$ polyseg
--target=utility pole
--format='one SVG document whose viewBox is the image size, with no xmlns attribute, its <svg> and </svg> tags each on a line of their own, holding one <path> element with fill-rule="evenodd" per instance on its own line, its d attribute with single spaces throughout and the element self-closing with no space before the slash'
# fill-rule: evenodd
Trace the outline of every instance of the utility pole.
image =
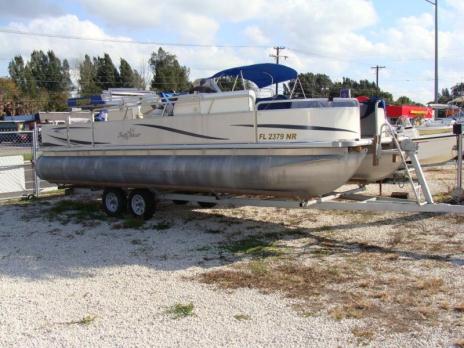
<svg viewBox="0 0 464 348">
<path fill-rule="evenodd" d="M 376 71 L 376 85 L 378 89 L 379 87 L 379 71 L 380 69 L 384 69 L 387 67 L 383 66 L 375 65 L 377 66 L 371 67 L 371 69 L 375 69 Z"/>
<path fill-rule="evenodd" d="M 273 48 L 276 50 L 276 54 L 275 55 L 271 55 L 269 56 L 276 59 L 276 64 L 279 64 L 280 62 L 280 57 L 281 57 L 287 60 L 288 56 L 284 56 L 280 55 L 280 51 L 285 49 L 285 47 L 277 46 Z M 278 83 L 276 83 L 276 96 L 278 93 Z"/>
<path fill-rule="evenodd" d="M 434 102 L 438 104 L 438 0 L 424 0 L 426 1 L 434 6 L 435 6 L 435 75 L 434 94 Z"/>
</svg>

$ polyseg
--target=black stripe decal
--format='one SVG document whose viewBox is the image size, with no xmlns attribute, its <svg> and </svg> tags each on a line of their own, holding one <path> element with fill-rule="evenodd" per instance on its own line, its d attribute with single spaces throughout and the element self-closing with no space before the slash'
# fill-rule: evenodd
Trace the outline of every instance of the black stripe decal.
<svg viewBox="0 0 464 348">
<path fill-rule="evenodd" d="M 92 143 L 92 142 L 76 140 L 70 139 L 70 142 L 74 144 L 91 145 Z M 62 141 L 67 142 L 67 139 L 65 138 L 60 138 L 55 136 L 49 135 L 51 137 Z M 108 144 L 110 143 L 100 142 L 95 142 L 92 144 L 100 144 L 100 145 L 104 144 Z"/>
<path fill-rule="evenodd" d="M 71 130 L 74 129 L 91 129 L 91 127 L 78 127 L 73 126 L 69 127 L 69 128 Z M 68 127 L 64 126 L 60 126 L 62 127 L 53 127 L 53 130 L 59 130 L 68 129 L 68 128 Z"/>
<path fill-rule="evenodd" d="M 229 140 L 228 138 L 224 138 L 214 137 L 189 132 L 173 128 L 162 126 L 147 124 L 137 124 L 138 126 L 142 126 L 155 128 L 163 130 L 180 134 L 199 138 L 217 140 Z"/>
<path fill-rule="evenodd" d="M 340 131 L 353 133 L 357 134 L 358 132 L 346 129 L 328 127 L 314 126 L 299 125 L 281 124 L 258 124 L 257 127 L 260 128 L 276 128 L 289 129 L 306 130 L 327 131 Z M 234 125 L 232 126 L 249 127 L 254 127 L 254 125 L 250 124 L 237 124 L 239 125 Z"/>
<path fill-rule="evenodd" d="M 51 143 L 41 143 L 41 146 L 57 146 L 57 144 Z"/>
<path fill-rule="evenodd" d="M 54 133 L 61 133 L 60 131 L 67 129 L 68 129 L 67 127 L 54 127 L 53 130 Z M 69 130 L 82 129 L 86 129 L 90 130 L 93 128 L 89 127 L 69 127 L 69 129 Z"/>
</svg>

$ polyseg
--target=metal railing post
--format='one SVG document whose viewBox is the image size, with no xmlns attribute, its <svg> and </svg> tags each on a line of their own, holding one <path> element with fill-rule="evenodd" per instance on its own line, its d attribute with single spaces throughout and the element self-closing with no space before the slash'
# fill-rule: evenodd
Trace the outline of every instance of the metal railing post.
<svg viewBox="0 0 464 348">
<path fill-rule="evenodd" d="M 34 127 L 32 134 L 32 147 L 33 167 L 34 189 L 34 196 L 38 198 L 40 194 L 40 180 L 38 177 L 36 169 L 36 165 L 38 157 L 37 152 L 38 154 L 38 146 L 39 142 L 38 135 L 38 130 L 37 125 L 35 122 Z"/>
<path fill-rule="evenodd" d="M 258 123 L 257 118 L 257 109 L 255 105 L 254 110 L 254 129 L 255 139 L 255 143 L 258 143 L 258 130 L 257 121 Z"/>
<path fill-rule="evenodd" d="M 91 116 L 91 121 L 92 137 L 92 147 L 95 147 L 95 131 L 94 127 L 95 121 L 95 113 L 92 109 Z"/>
<path fill-rule="evenodd" d="M 70 138 L 69 129 L 71 116 L 69 115 L 68 114 L 67 119 L 66 132 L 67 142 L 67 146 L 70 147 Z"/>
<path fill-rule="evenodd" d="M 462 124 L 453 124 L 453 132 L 456 136 L 457 140 L 457 169 L 456 184 L 456 188 L 454 192 L 454 197 L 460 202 L 462 197 L 463 192 L 462 187 L 462 171 L 463 163 L 462 156 L 463 144 L 462 144 L 464 128 Z"/>
<path fill-rule="evenodd" d="M 458 165 L 457 182 L 457 186 L 459 191 L 463 190 L 462 189 L 462 168 L 463 164 L 462 157 L 462 141 L 463 137 L 460 133 L 457 137 L 458 145 L 457 143 L 458 153 Z"/>
</svg>

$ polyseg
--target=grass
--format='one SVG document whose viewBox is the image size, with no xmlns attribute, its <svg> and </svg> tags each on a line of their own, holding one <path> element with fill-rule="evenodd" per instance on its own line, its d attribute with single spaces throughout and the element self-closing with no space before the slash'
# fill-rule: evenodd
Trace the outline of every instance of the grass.
<svg viewBox="0 0 464 348">
<path fill-rule="evenodd" d="M 25 161 L 32 161 L 33 157 L 32 153 L 24 153 L 26 154 L 22 154 L 24 162 Z"/>
<path fill-rule="evenodd" d="M 153 225 L 153 228 L 157 230 L 166 230 L 171 228 L 172 227 L 172 223 L 168 221 L 162 221 L 158 223 Z"/>
<path fill-rule="evenodd" d="M 358 339 L 358 343 L 368 344 L 366 343 L 368 343 L 374 338 L 375 334 L 372 330 L 364 327 L 354 327 L 351 331 L 352 334 Z"/>
<path fill-rule="evenodd" d="M 128 228 L 138 229 L 143 227 L 145 225 L 145 221 L 143 219 L 132 217 L 134 216 L 128 216 L 130 217 L 126 217 L 123 221 L 119 222 L 116 223 L 111 226 L 112 229 L 117 230 Z"/>
<path fill-rule="evenodd" d="M 279 256 L 285 253 L 284 248 L 278 246 L 273 242 L 267 241 L 254 237 L 249 237 L 244 239 L 232 242 L 231 243 L 222 245 L 222 249 L 227 251 L 236 255 L 247 255 L 255 257 L 260 257 Z"/>
<path fill-rule="evenodd" d="M 193 303 L 185 304 L 177 303 L 170 307 L 166 310 L 166 314 L 170 315 L 173 319 L 178 319 L 194 315 L 193 311 L 194 307 Z"/>
<path fill-rule="evenodd" d="M 72 325 L 76 324 L 77 325 L 87 326 L 91 324 L 95 321 L 96 317 L 97 316 L 90 315 L 87 315 L 82 318 L 82 319 L 75 321 L 71 321 L 64 324 Z"/>
<path fill-rule="evenodd" d="M 102 220 L 106 219 L 106 215 L 101 211 L 99 202 L 93 201 L 64 200 L 63 200 L 62 200 L 55 203 L 54 206 L 49 209 L 47 216 L 49 220 L 57 220 L 64 224 L 71 222 L 78 223 L 82 223 L 91 220 Z"/>
<path fill-rule="evenodd" d="M 311 313 L 311 316 L 326 313 L 335 320 L 354 319 L 368 319 L 372 327 L 364 333 L 356 330 L 359 339 L 370 339 L 371 333 L 388 326 L 391 332 L 404 332 L 412 329 L 417 325 L 434 325 L 447 317 L 450 311 L 458 315 L 464 311 L 464 305 L 460 303 L 447 306 L 440 305 L 439 299 L 455 297 L 457 289 L 450 289 L 440 277 L 424 277 L 410 273 L 397 263 L 408 261 L 391 260 L 391 254 L 380 255 L 376 253 L 360 251 L 353 256 L 346 256 L 340 260 L 329 258 L 322 262 L 318 259 L 308 259 L 309 263 L 302 263 L 296 259 L 279 259 L 271 258 L 253 259 L 245 263 L 200 274 L 196 279 L 203 283 L 211 284 L 223 289 L 255 288 L 264 293 L 279 293 L 298 301 L 298 305 L 300 313 Z M 254 243 L 247 243 L 246 251 L 256 247 Z M 236 247 L 235 251 L 243 249 Z"/>
<path fill-rule="evenodd" d="M 243 314 L 236 314 L 238 315 L 234 315 L 234 319 L 239 320 L 237 321 L 242 321 L 251 320 L 251 317 L 249 315 Z"/>
</svg>

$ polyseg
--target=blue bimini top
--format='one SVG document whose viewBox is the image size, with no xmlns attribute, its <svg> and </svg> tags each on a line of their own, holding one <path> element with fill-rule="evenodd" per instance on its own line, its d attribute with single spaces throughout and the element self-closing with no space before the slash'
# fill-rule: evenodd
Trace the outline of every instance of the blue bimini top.
<svg viewBox="0 0 464 348">
<path fill-rule="evenodd" d="M 256 84 L 259 89 L 273 84 L 296 79 L 298 74 L 297 71 L 289 67 L 283 65 L 270 63 L 264 63 L 262 64 L 257 64 L 227 69 L 217 73 L 209 78 L 217 78 L 229 76 L 243 76 L 244 79 L 251 81 Z"/>
</svg>

